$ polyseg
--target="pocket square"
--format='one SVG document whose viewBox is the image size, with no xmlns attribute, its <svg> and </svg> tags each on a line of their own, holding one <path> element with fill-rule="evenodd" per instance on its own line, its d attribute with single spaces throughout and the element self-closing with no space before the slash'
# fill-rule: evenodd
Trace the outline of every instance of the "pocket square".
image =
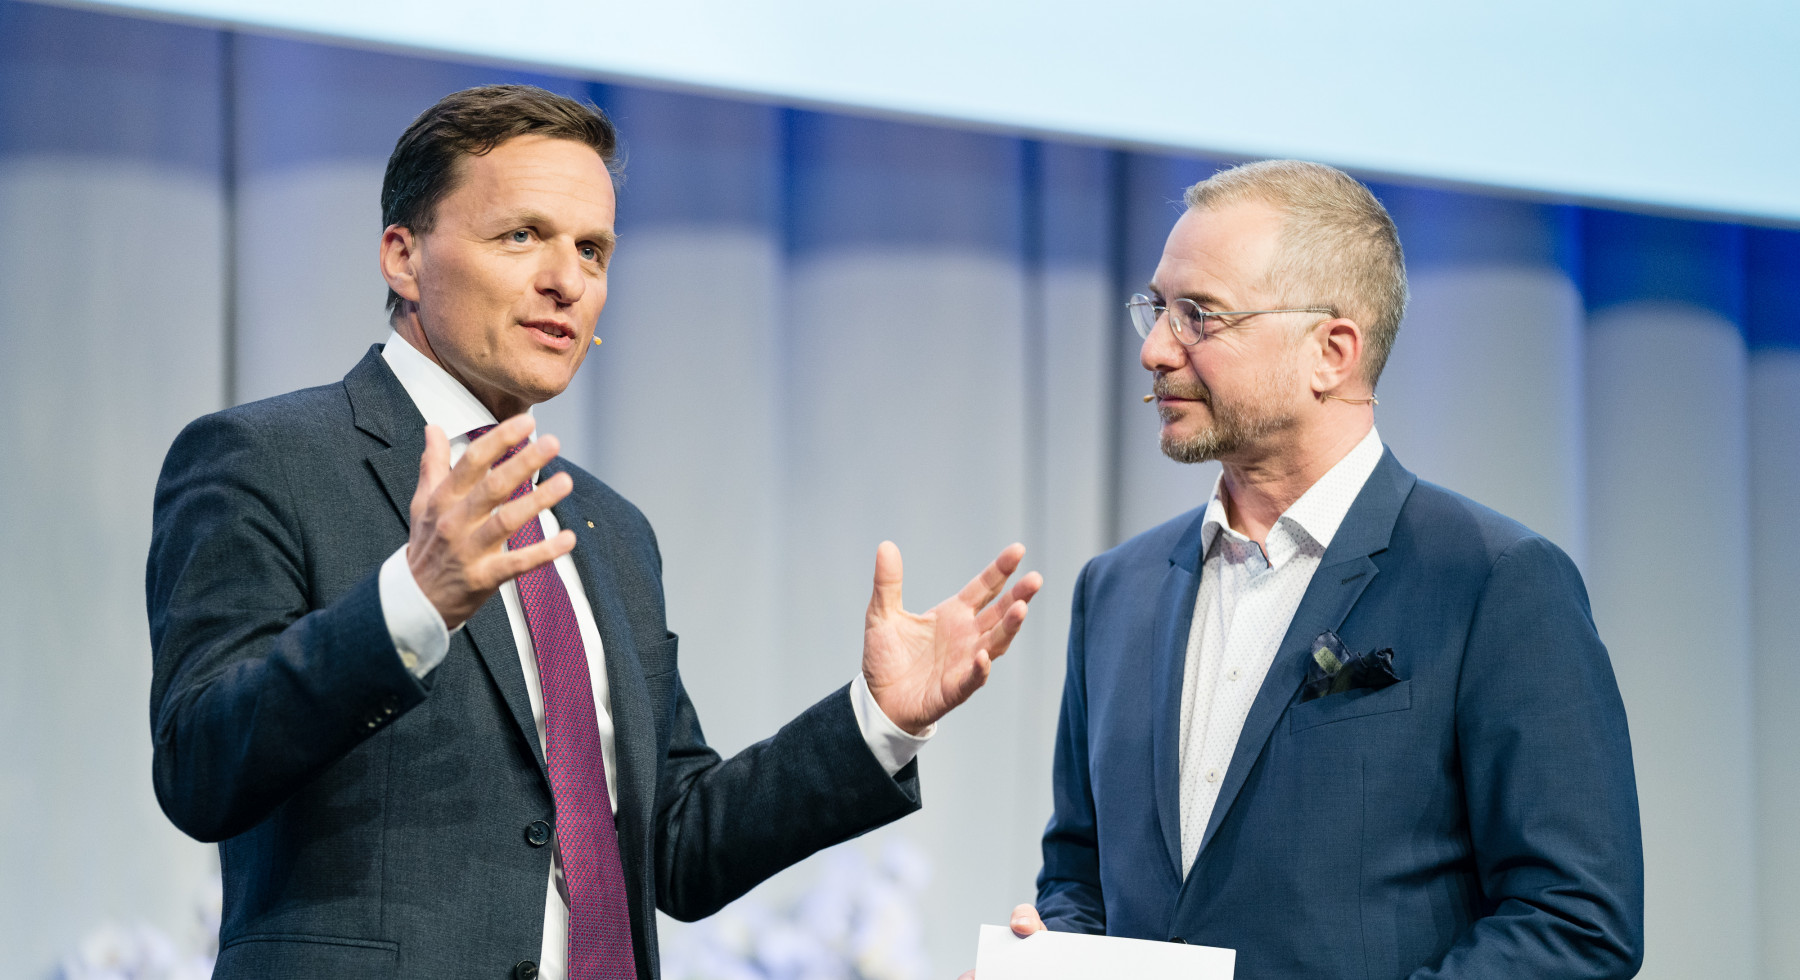
<svg viewBox="0 0 1800 980">
<path fill-rule="evenodd" d="M 1302 698 L 1303 702 L 1352 690 L 1379 690 L 1399 681 L 1393 666 L 1393 650 L 1385 648 L 1364 654 L 1351 654 L 1334 631 L 1325 631 L 1313 641 Z"/>
</svg>

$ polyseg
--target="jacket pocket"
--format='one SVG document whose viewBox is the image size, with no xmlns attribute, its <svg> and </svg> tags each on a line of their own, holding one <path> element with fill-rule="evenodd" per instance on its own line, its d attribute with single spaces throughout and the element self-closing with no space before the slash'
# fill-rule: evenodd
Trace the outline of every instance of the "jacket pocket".
<svg viewBox="0 0 1800 980">
<path fill-rule="evenodd" d="M 360 979 L 392 977 L 397 969 L 398 946 L 395 942 L 323 935 L 282 933 L 278 934 L 248 934 L 232 938 L 224 943 L 215 965 L 214 979 L 285 977 L 356 977 Z"/>
<path fill-rule="evenodd" d="M 669 632 L 663 640 L 645 645 L 639 652 L 639 663 L 646 679 L 661 676 L 674 670 L 677 665 L 678 636 Z"/>
<path fill-rule="evenodd" d="M 1371 715 L 1409 709 L 1411 705 L 1411 681 L 1409 677 L 1379 690 L 1355 690 L 1319 698 L 1292 706 L 1288 713 L 1290 734 L 1314 727 Z"/>
</svg>

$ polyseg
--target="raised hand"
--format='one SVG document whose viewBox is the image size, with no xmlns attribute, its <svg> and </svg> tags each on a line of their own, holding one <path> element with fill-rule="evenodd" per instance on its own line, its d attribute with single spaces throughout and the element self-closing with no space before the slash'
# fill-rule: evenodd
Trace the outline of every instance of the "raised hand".
<svg viewBox="0 0 1800 980">
<path fill-rule="evenodd" d="M 410 506 L 411 524 L 406 558 L 415 580 L 452 631 L 463 623 L 505 582 L 573 550 L 576 540 L 573 532 L 563 528 L 556 536 L 517 551 L 506 550 L 507 539 L 526 522 L 563 499 L 572 489 L 572 479 L 562 472 L 540 483 L 529 495 L 508 502 L 512 491 L 558 454 L 559 442 L 552 436 L 542 436 L 501 465 L 493 466 L 509 448 L 529 436 L 535 424 L 529 415 L 515 415 L 472 442 L 453 470 L 449 465 L 449 439 L 438 426 L 426 426 L 426 448 L 421 458 L 419 482 Z"/>
<path fill-rule="evenodd" d="M 873 594 L 866 617 L 863 671 L 874 699 L 891 721 L 917 735 L 961 703 L 986 682 L 993 660 L 1004 654 L 1026 617 L 1029 602 L 1042 586 L 1042 578 L 1034 571 L 1022 577 L 1007 596 L 996 602 L 1026 550 L 1018 543 L 1010 546 L 954 596 L 921 615 L 902 609 L 902 561 L 898 547 L 885 541 L 877 549 Z"/>
</svg>

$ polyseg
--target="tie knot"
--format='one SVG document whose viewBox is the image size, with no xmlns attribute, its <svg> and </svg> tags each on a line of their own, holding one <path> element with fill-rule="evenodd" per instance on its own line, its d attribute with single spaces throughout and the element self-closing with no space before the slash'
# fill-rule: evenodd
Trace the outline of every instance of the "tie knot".
<svg viewBox="0 0 1800 980">
<path fill-rule="evenodd" d="M 510 447 L 493 465 L 497 466 L 509 460 L 527 445 L 529 439 L 525 439 Z M 465 434 L 471 443 L 496 427 L 493 423 L 474 428 Z"/>
</svg>

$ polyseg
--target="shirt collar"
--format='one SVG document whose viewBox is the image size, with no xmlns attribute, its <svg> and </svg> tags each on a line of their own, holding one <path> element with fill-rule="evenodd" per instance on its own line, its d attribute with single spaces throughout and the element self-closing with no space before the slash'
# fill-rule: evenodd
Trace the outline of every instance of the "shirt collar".
<svg viewBox="0 0 1800 980">
<path fill-rule="evenodd" d="M 415 348 L 396 331 L 391 331 L 382 350 L 382 356 L 428 425 L 438 425 L 449 438 L 453 466 L 468 444 L 467 434 L 473 429 L 498 423 L 492 413 L 461 384 L 440 365 Z"/>
<path fill-rule="evenodd" d="M 1302 535 L 1314 541 L 1321 552 L 1329 546 L 1354 501 L 1382 458 L 1383 446 L 1376 428 L 1372 427 L 1354 448 L 1335 464 L 1279 517 L 1269 537 L 1270 564 L 1279 566 L 1295 549 L 1294 536 Z M 1201 555 L 1208 555 L 1221 531 L 1229 528 L 1227 513 L 1222 497 L 1223 474 L 1217 480 L 1203 517 Z"/>
</svg>

